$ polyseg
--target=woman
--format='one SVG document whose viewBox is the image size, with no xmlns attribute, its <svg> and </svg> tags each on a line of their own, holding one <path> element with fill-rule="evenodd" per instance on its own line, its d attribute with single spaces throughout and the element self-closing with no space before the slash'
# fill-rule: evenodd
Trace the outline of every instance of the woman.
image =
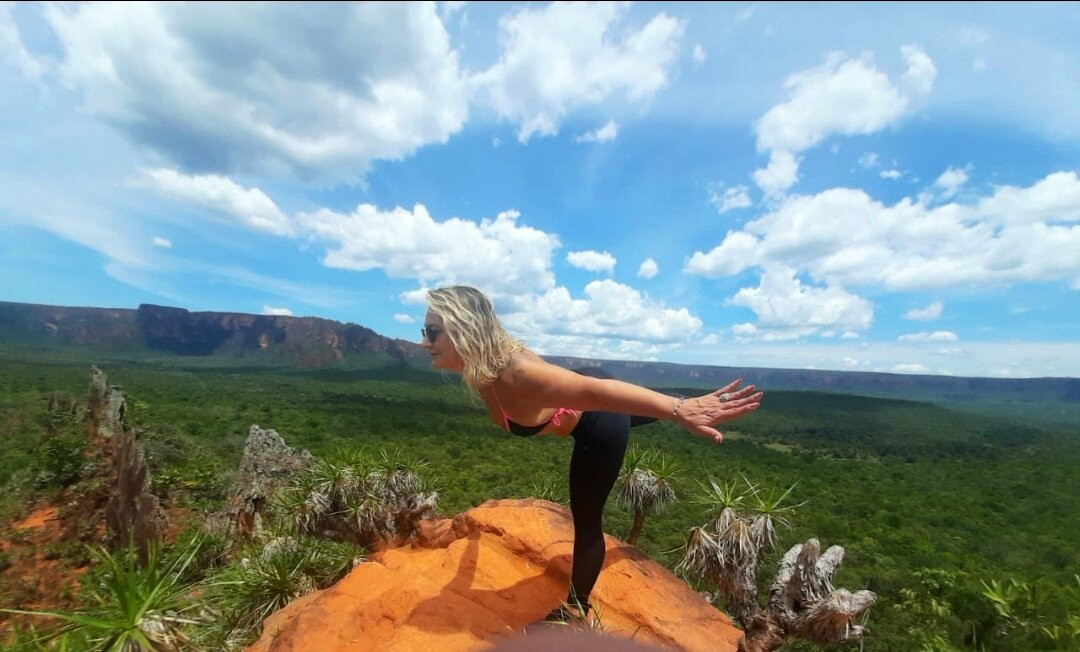
<svg viewBox="0 0 1080 652">
<path fill-rule="evenodd" d="M 570 467 L 570 502 L 575 532 L 570 590 L 565 604 L 576 607 L 579 619 L 587 617 L 590 607 L 588 599 L 602 566 L 605 550 L 602 527 L 602 509 L 618 475 L 628 441 L 631 418 L 670 419 L 691 432 L 721 444 L 722 434 L 713 427 L 754 411 L 763 396 L 751 386 L 739 389 L 740 380 L 703 396 L 685 399 L 662 394 L 633 384 L 576 373 L 546 362 L 508 334 L 496 317 L 491 302 L 474 287 L 456 286 L 434 290 L 428 293 L 428 309 L 422 331 L 422 346 L 428 351 L 433 367 L 461 373 L 466 387 L 482 399 L 493 423 L 516 435 L 527 436 L 546 432 L 575 438 Z M 553 620 L 565 620 L 572 615 L 559 606 L 547 618 Z"/>
</svg>

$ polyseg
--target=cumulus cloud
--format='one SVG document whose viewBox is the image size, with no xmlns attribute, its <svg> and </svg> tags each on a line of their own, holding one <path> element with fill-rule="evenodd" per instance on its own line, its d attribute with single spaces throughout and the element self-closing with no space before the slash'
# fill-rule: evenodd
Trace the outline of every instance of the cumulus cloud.
<svg viewBox="0 0 1080 652">
<path fill-rule="evenodd" d="M 941 317 L 943 310 L 943 303 L 940 301 L 934 301 L 925 307 L 912 309 L 904 313 L 904 318 L 909 320 L 922 321 L 930 321 L 935 320 Z"/>
<path fill-rule="evenodd" d="M 702 321 L 684 308 L 678 309 L 670 308 L 631 287 L 608 279 L 591 281 L 584 289 L 585 298 L 574 299 L 565 287 L 556 287 L 544 293 L 516 297 L 506 300 L 504 320 L 514 333 L 528 337 L 531 341 L 539 334 L 554 337 L 593 338 L 611 341 L 641 342 L 659 344 L 685 341 L 701 329 Z"/>
<path fill-rule="evenodd" d="M 189 175 L 168 169 L 153 169 L 144 171 L 142 183 L 164 195 L 192 203 L 226 217 L 248 228 L 281 236 L 293 235 L 293 226 L 288 218 L 267 195 L 257 188 L 246 189 L 225 177 L 214 175 Z"/>
<path fill-rule="evenodd" d="M 718 212 L 722 214 L 731 210 L 749 207 L 753 204 L 749 195 L 747 186 L 741 185 L 727 188 L 723 188 L 721 184 L 711 184 L 708 189 L 709 195 L 709 203 L 715 207 Z"/>
<path fill-rule="evenodd" d="M 608 251 L 598 252 L 590 250 L 583 251 L 569 252 L 566 259 L 569 264 L 577 268 L 592 272 L 605 272 L 609 275 L 612 274 L 617 261 Z"/>
<path fill-rule="evenodd" d="M 225 173 L 246 172 L 289 174 L 304 179 L 358 181 L 376 160 L 398 160 L 425 145 L 444 142 L 463 127 L 468 115 L 468 86 L 433 3 L 383 3 L 214 5 L 93 3 L 47 5 L 44 13 L 64 51 L 58 69 L 63 82 L 81 91 L 86 111 L 114 125 L 136 143 L 151 148 L 185 171 Z"/>
<path fill-rule="evenodd" d="M 289 309 L 284 307 L 275 307 L 264 305 L 261 314 L 265 315 L 284 316 L 292 316 L 293 312 Z"/>
<path fill-rule="evenodd" d="M 805 286 L 796 276 L 794 270 L 780 266 L 772 266 L 765 270 L 757 288 L 741 288 L 727 303 L 731 305 L 749 308 L 756 314 L 758 321 L 753 330 L 746 329 L 735 334 L 744 336 L 757 335 L 762 329 L 772 332 L 773 336 L 780 334 L 802 337 L 825 329 L 838 328 L 856 331 L 866 330 L 872 324 L 873 310 L 869 302 L 836 286 L 822 287 Z"/>
<path fill-rule="evenodd" d="M 650 279 L 656 276 L 659 271 L 658 264 L 651 258 L 646 258 L 641 264 L 637 272 L 638 277 L 646 279 Z"/>
<path fill-rule="evenodd" d="M 908 67 L 895 84 L 877 68 L 869 55 L 850 60 L 840 53 L 832 53 L 821 66 L 792 75 L 784 82 L 789 94 L 788 100 L 771 108 L 754 124 L 758 151 L 770 153 L 768 166 L 753 172 L 754 181 L 769 195 L 780 195 L 797 182 L 799 160 L 796 155 L 815 146 L 831 135 L 870 134 L 897 123 L 914 108 L 918 100 L 930 92 L 937 71 L 931 59 L 917 46 L 904 46 L 901 50 Z"/>
<path fill-rule="evenodd" d="M 900 179 L 904 175 L 901 171 L 894 169 L 889 169 L 887 170 L 883 170 L 879 173 L 880 177 L 892 180 Z"/>
<path fill-rule="evenodd" d="M 163 238 L 159 236 L 155 236 L 152 241 L 153 245 L 160 248 L 168 249 L 172 249 L 172 243 L 170 240 Z"/>
<path fill-rule="evenodd" d="M 416 321 L 415 318 L 407 314 L 401 313 L 396 313 L 392 316 L 394 320 L 400 323 L 407 324 L 413 323 Z"/>
<path fill-rule="evenodd" d="M 706 59 L 706 54 L 704 49 L 701 44 L 695 44 L 695 45 L 692 51 L 692 58 L 695 63 L 699 65 L 703 64 Z"/>
<path fill-rule="evenodd" d="M 618 136 L 618 124 L 613 120 L 609 120 L 606 124 L 592 131 L 586 132 L 574 138 L 575 143 L 603 143 L 612 141 Z"/>
<path fill-rule="evenodd" d="M 953 342 L 958 340 L 957 335 L 950 331 L 935 331 L 933 332 L 920 332 L 902 335 L 897 339 L 902 342 Z"/>
<path fill-rule="evenodd" d="M 968 168 L 957 168 L 949 167 L 939 176 L 934 185 L 941 191 L 942 198 L 952 198 L 957 192 L 959 188 L 969 180 L 968 172 Z"/>
<path fill-rule="evenodd" d="M 917 363 L 902 363 L 894 366 L 889 370 L 895 373 L 922 374 L 930 373 L 930 370 L 924 365 Z"/>
<path fill-rule="evenodd" d="M 865 168 L 872 168 L 878 166 L 880 157 L 877 153 L 871 152 L 865 152 L 858 160 L 859 165 Z"/>
<path fill-rule="evenodd" d="M 438 285 L 467 284 L 483 288 L 492 293 L 542 292 L 554 287 L 554 277 L 550 269 L 553 251 L 560 245 L 556 237 L 517 222 L 518 211 L 501 212 L 495 219 L 483 219 L 479 222 L 455 217 L 440 222 L 433 219 L 424 206 L 417 204 L 411 211 L 399 207 L 387 212 L 369 204 L 361 204 L 352 213 L 344 214 L 326 209 L 297 215 L 296 222 L 306 235 L 329 246 L 322 263 L 330 267 L 362 271 L 381 268 L 389 277 L 415 279 L 425 287 Z"/>
<path fill-rule="evenodd" d="M 719 245 L 707 252 L 695 252 L 684 267 L 686 272 L 716 278 L 733 275 L 753 266 L 790 265 L 821 282 L 844 287 L 875 286 L 907 291 L 963 285 L 1073 279 L 1080 268 L 1080 180 L 1075 172 L 1057 172 L 1026 188 L 1002 186 L 973 204 L 950 203 L 934 206 L 907 197 L 888 207 L 859 190 L 837 187 L 815 195 L 789 197 L 773 210 L 739 230 L 730 231 Z"/>
<path fill-rule="evenodd" d="M 630 102 L 646 101 L 669 82 L 669 72 L 675 61 L 684 26 L 684 22 L 660 12 L 640 29 L 615 29 L 627 6 L 620 3 L 555 3 L 539 8 L 526 7 L 499 18 L 500 40 L 503 50 L 499 60 L 489 69 L 474 76 L 472 80 L 479 93 L 487 99 L 499 117 L 518 124 L 518 139 L 525 143 L 534 135 L 547 136 L 556 134 L 566 113 L 579 107 L 597 104 L 619 94 Z"/>
</svg>

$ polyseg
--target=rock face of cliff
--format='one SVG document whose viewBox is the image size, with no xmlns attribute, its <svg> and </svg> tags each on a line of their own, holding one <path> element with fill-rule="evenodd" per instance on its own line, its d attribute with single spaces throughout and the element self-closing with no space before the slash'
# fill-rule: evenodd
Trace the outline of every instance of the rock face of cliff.
<svg viewBox="0 0 1080 652">
<path fill-rule="evenodd" d="M 181 356 L 221 356 L 309 368 L 332 367 L 353 359 L 365 358 L 395 364 L 425 358 L 421 347 L 415 343 L 387 338 L 366 327 L 318 318 L 211 312 L 192 312 L 179 308 L 142 304 L 137 310 L 65 307 L 0 302 L 0 344 L 33 348 L 87 347 L 112 352 L 166 354 Z"/>
<path fill-rule="evenodd" d="M 521 637 L 524 626 L 541 618 L 566 595 L 571 560 L 572 524 L 568 510 L 552 503 L 538 500 L 493 500 L 452 519 L 429 523 L 414 546 L 378 552 L 334 587 L 305 596 L 267 619 L 261 638 L 249 652 L 300 650 L 459 651 L 483 649 Z M 592 596 L 605 635 L 663 648 L 715 652 L 735 650 L 741 634 L 723 614 L 666 569 L 647 558 L 636 549 L 608 535 L 605 565 Z"/>
</svg>

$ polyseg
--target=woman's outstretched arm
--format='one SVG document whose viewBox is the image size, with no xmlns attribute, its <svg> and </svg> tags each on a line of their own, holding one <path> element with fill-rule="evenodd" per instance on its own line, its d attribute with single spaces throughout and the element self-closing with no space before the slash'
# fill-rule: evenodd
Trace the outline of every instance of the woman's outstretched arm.
<svg viewBox="0 0 1080 652">
<path fill-rule="evenodd" d="M 752 385 L 740 388 L 741 381 L 737 380 L 724 387 L 698 397 L 679 399 L 624 381 L 594 378 L 578 374 L 549 363 L 534 355 L 514 355 L 506 372 L 500 378 L 513 392 L 549 407 L 567 407 L 580 410 L 605 410 L 674 421 L 692 433 L 721 442 L 723 436 L 714 426 L 740 417 L 757 409 L 763 396 Z"/>
</svg>

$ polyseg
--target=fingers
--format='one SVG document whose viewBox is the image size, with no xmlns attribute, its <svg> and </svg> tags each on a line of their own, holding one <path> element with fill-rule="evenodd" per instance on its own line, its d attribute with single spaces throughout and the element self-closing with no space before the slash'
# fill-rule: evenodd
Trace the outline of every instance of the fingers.
<svg viewBox="0 0 1080 652">
<path fill-rule="evenodd" d="M 759 403 L 764 393 L 760 392 L 755 393 L 755 394 L 732 399 L 723 403 L 721 407 L 726 411 L 753 403 Z"/>
<path fill-rule="evenodd" d="M 721 415 L 713 423 L 720 423 L 730 421 L 750 413 L 756 410 L 760 404 L 758 401 L 754 401 L 729 409 L 725 409 Z"/>
<path fill-rule="evenodd" d="M 736 389 L 741 380 L 737 380 L 732 383 L 711 393 L 712 396 L 720 397 L 724 394 L 728 395 L 726 403 L 746 397 L 753 393 L 755 386 L 751 385 Z"/>
<path fill-rule="evenodd" d="M 716 390 L 711 394 L 718 395 L 725 392 L 734 392 L 741 382 L 741 379 L 736 379 L 736 380 L 723 387 Z"/>
<path fill-rule="evenodd" d="M 706 426 L 701 426 L 694 429 L 694 433 L 706 438 L 713 440 L 715 443 L 720 444 L 723 442 L 723 437 L 722 433 L 714 428 Z"/>
</svg>

